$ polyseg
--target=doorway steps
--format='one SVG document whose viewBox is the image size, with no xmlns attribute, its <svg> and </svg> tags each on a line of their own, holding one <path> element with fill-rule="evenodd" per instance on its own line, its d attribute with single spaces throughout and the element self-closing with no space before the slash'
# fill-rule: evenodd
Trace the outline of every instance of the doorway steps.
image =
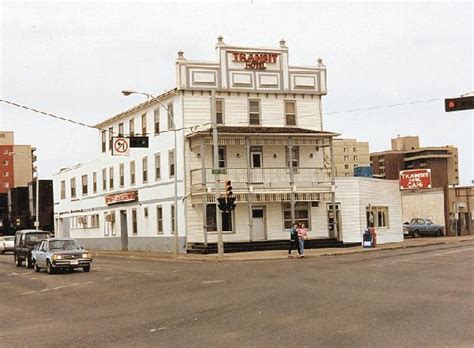
<svg viewBox="0 0 474 348">
<path fill-rule="evenodd" d="M 246 242 L 224 242 L 224 253 L 259 251 L 274 250 L 287 250 L 289 246 L 289 240 L 273 240 Z M 360 243 L 344 243 L 334 238 L 319 238 L 315 239 L 309 239 L 305 241 L 305 249 L 326 248 L 332 248 L 351 247 L 356 245 L 360 245 Z M 187 253 L 198 254 L 210 254 L 217 253 L 217 243 L 208 243 L 207 246 L 202 243 L 188 243 L 187 248 Z"/>
</svg>

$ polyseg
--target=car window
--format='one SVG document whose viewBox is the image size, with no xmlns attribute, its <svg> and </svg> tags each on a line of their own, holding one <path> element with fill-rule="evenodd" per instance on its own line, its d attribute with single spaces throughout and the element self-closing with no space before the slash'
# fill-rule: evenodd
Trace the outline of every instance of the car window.
<svg viewBox="0 0 474 348">
<path fill-rule="evenodd" d="M 426 223 L 429 224 L 433 224 L 433 223 L 430 219 L 426 219 Z"/>
<path fill-rule="evenodd" d="M 51 251 L 58 250 L 76 250 L 80 249 L 80 245 L 74 240 L 55 240 L 49 242 L 49 248 Z"/>
<path fill-rule="evenodd" d="M 419 219 L 418 222 L 418 224 L 423 224 L 426 222 L 422 219 Z"/>
<path fill-rule="evenodd" d="M 13 241 L 14 239 L 14 237 L 12 236 L 8 236 L 10 237 L 4 237 L 4 240 L 7 241 Z"/>
<path fill-rule="evenodd" d="M 48 238 L 48 234 L 46 233 L 28 233 L 26 236 L 26 241 L 29 242 L 37 242 L 43 239 Z"/>
<path fill-rule="evenodd" d="M 24 243 L 25 241 L 25 234 L 21 234 L 20 236 L 21 240 L 20 238 L 20 243 Z"/>
</svg>

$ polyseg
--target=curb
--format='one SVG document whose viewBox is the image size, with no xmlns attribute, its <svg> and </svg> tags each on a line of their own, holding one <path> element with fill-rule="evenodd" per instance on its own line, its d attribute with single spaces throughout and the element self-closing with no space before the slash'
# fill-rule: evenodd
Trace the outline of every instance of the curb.
<svg viewBox="0 0 474 348">
<path fill-rule="evenodd" d="M 138 254 L 140 255 L 133 254 L 129 255 L 115 252 L 109 253 L 107 252 L 103 253 L 99 251 L 92 251 L 94 256 L 110 258 L 121 258 L 135 260 L 150 260 L 163 261 L 208 262 L 219 262 L 230 261 L 234 262 L 247 261 L 270 261 L 287 259 L 286 253 L 283 255 L 279 254 L 275 255 L 271 254 L 257 256 L 249 254 L 236 257 L 231 254 L 226 254 L 222 260 L 215 254 L 203 256 L 192 256 L 180 255 L 176 257 L 165 255 L 162 256 L 150 254 Z M 465 239 L 463 240 L 440 241 L 434 242 L 428 242 L 424 244 L 413 244 L 415 245 L 406 244 L 390 246 L 379 248 L 362 248 L 359 246 L 352 248 L 359 248 L 352 250 L 348 248 L 334 250 L 327 252 L 323 252 L 319 254 L 307 254 L 305 258 L 351 255 L 363 253 L 380 252 L 380 251 L 404 249 L 425 247 L 430 246 L 455 244 L 467 242 L 474 242 L 474 239 Z M 344 250 L 341 252 L 337 251 L 339 250 Z"/>
</svg>

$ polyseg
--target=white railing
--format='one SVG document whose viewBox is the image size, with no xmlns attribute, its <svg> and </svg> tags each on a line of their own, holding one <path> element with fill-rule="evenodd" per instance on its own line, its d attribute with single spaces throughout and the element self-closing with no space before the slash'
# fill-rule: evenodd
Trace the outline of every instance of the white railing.
<svg viewBox="0 0 474 348">
<path fill-rule="evenodd" d="M 221 181 L 226 180 L 231 180 L 233 189 L 246 188 L 248 183 L 256 187 L 267 188 L 289 188 L 291 185 L 290 168 L 267 168 L 253 168 L 248 171 L 247 168 L 221 168 L 222 171 L 220 177 Z M 331 182 L 331 168 L 312 168 L 293 168 L 294 175 L 293 176 L 294 182 L 297 187 L 317 187 Z M 191 171 L 191 191 L 199 191 L 213 186 L 214 180 L 214 175 L 211 168 L 197 169 Z"/>
</svg>

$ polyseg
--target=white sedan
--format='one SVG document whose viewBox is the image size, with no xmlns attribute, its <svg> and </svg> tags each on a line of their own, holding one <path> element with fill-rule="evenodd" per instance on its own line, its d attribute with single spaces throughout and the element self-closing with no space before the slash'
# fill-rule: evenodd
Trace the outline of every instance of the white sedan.
<svg viewBox="0 0 474 348">
<path fill-rule="evenodd" d="M 14 248 L 14 236 L 3 236 L 5 237 L 0 237 L 0 251 L 3 255 L 6 252 L 13 252 Z"/>
</svg>

